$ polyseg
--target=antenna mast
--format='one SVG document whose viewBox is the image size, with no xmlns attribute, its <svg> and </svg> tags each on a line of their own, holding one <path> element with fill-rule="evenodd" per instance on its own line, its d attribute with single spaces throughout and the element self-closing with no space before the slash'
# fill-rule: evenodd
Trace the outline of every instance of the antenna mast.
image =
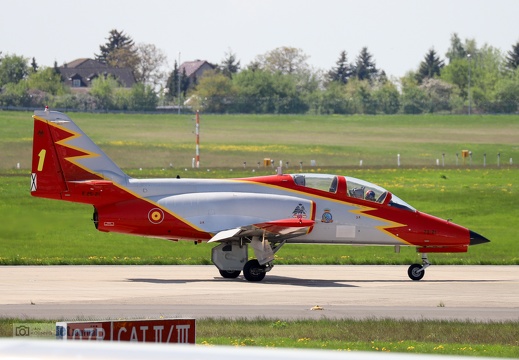
<svg viewBox="0 0 519 360">
<path fill-rule="evenodd" d="M 196 124 L 195 128 L 196 140 L 196 156 L 195 158 L 196 168 L 199 168 L 200 157 L 199 148 L 199 119 L 199 110 L 197 110 L 196 113 Z"/>
</svg>

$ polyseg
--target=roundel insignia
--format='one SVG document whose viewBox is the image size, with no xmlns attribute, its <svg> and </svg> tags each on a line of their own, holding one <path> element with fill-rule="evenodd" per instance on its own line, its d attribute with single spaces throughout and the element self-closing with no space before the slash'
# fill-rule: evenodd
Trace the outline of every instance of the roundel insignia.
<svg viewBox="0 0 519 360">
<path fill-rule="evenodd" d="M 160 209 L 158 208 L 154 208 L 149 211 L 148 216 L 149 221 L 154 224 L 158 224 L 162 222 L 164 218 L 164 212 Z"/>
</svg>

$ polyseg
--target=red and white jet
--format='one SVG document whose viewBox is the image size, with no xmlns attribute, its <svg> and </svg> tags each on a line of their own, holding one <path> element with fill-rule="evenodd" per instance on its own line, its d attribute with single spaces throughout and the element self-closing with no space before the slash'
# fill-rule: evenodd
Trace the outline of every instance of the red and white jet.
<svg viewBox="0 0 519 360">
<path fill-rule="evenodd" d="M 412 264 L 407 273 L 412 280 L 420 280 L 429 264 L 427 253 L 466 252 L 469 246 L 489 242 L 486 238 L 457 224 L 418 211 L 401 199 L 381 187 L 365 181 L 346 176 L 315 174 L 284 174 L 234 179 L 135 179 L 128 176 L 64 113 L 35 110 L 31 188 L 32 196 L 89 204 L 94 206 L 93 221 L 97 229 L 104 232 L 115 232 L 174 240 L 219 243 L 212 250 L 212 260 L 224 278 L 237 278 L 241 272 L 248 281 L 261 281 L 273 267 L 276 252 L 287 243 L 368 245 L 413 246 L 422 254 L 422 264 Z M 254 249 L 255 259 L 248 260 L 248 245 Z"/>
</svg>

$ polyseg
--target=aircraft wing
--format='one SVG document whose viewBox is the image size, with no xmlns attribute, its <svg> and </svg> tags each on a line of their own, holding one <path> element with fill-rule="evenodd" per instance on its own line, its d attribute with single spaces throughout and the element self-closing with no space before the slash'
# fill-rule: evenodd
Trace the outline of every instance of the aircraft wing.
<svg viewBox="0 0 519 360">
<path fill-rule="evenodd" d="M 208 242 L 218 242 L 226 240 L 237 240 L 242 237 L 247 236 L 262 236 L 272 242 L 279 242 L 289 238 L 300 236 L 309 233 L 316 222 L 313 220 L 297 218 L 288 218 L 286 219 L 282 219 L 263 222 L 221 231 L 214 235 Z"/>
</svg>

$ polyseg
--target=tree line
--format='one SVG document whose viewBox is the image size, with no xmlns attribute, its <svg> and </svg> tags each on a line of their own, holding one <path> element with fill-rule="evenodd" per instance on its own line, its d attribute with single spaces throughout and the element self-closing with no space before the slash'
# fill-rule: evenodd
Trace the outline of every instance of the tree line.
<svg viewBox="0 0 519 360">
<path fill-rule="evenodd" d="M 139 111 L 156 109 L 158 105 L 181 105 L 186 109 L 198 109 L 211 113 L 384 114 L 459 113 L 517 113 L 519 101 L 519 41 L 511 46 L 511 50 L 504 52 L 487 44 L 479 47 L 474 39 L 462 39 L 455 33 L 451 36 L 449 48 L 443 59 L 433 48 L 429 49 L 417 67 L 398 79 L 388 77 L 383 69 L 378 68 L 373 54 L 365 46 L 351 62 L 346 50 L 341 51 L 333 67 L 328 70 L 314 69 L 308 62 L 309 57 L 300 48 L 280 47 L 259 55 L 249 64 L 242 67 L 235 53 L 229 50 L 219 64 L 214 64 L 214 70 L 207 71 L 198 79 L 190 79 L 180 71 L 176 60 L 172 71 L 166 69 L 167 60 L 163 51 L 150 44 L 136 44 L 131 37 L 121 31 L 111 30 L 106 42 L 100 45 L 95 59 L 112 67 L 130 67 L 137 81 L 131 89 L 122 88 L 115 78 L 101 77 L 94 80 L 88 93 L 73 93 L 63 83 L 56 63 L 51 67 L 39 67 L 35 59 L 28 59 L 18 55 L 0 54 L 0 106 L 9 106 L 66 108 L 86 111 L 105 110 Z"/>
</svg>

